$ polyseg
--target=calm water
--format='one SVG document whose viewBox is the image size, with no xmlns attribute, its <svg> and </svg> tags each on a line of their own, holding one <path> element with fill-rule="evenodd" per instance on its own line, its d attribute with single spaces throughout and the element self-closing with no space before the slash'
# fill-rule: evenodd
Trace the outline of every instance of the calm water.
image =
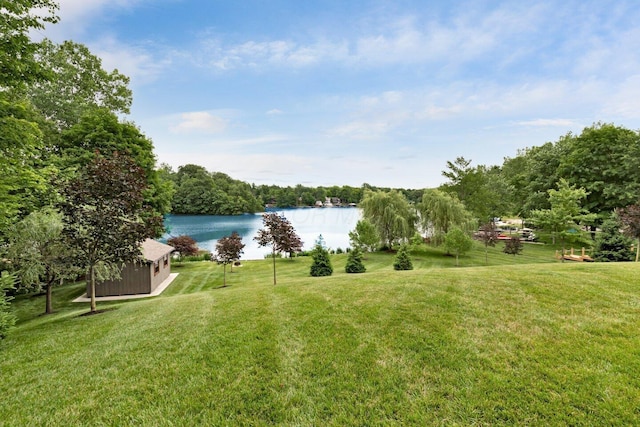
<svg viewBox="0 0 640 427">
<path fill-rule="evenodd" d="M 262 226 L 262 214 L 248 214 L 235 216 L 191 215 L 169 215 L 166 221 L 169 232 L 161 240 L 166 241 L 170 236 L 189 235 L 197 241 L 200 248 L 214 252 L 217 240 L 235 231 L 242 236 L 242 240 L 245 245 L 244 252 L 242 259 L 263 259 L 264 255 L 270 253 L 270 247 L 259 247 L 253 239 L 257 232 Z M 304 249 L 308 250 L 312 248 L 320 233 L 328 248 L 336 249 L 340 248 L 344 249 L 350 246 L 348 233 L 354 229 L 357 222 L 361 217 L 360 210 L 356 208 L 301 208 L 276 210 L 289 220 L 304 243 Z"/>
</svg>

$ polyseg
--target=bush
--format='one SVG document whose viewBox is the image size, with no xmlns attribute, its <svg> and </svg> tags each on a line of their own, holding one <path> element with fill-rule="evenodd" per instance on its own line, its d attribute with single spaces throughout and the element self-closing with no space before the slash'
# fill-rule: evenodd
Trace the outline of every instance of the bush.
<svg viewBox="0 0 640 427">
<path fill-rule="evenodd" d="M 504 253 L 508 254 L 517 255 L 521 253 L 523 249 L 523 244 L 520 240 L 519 237 L 513 237 L 510 239 L 505 241 L 505 246 L 503 250 Z"/>
<path fill-rule="evenodd" d="M 338 247 L 335 252 L 336 254 L 340 254 L 344 253 L 343 249 L 339 247 Z"/>
<path fill-rule="evenodd" d="M 345 269 L 346 273 L 362 273 L 366 271 L 366 269 L 363 263 L 363 254 L 360 248 L 356 247 L 351 251 L 349 252 Z"/>
<path fill-rule="evenodd" d="M 406 245 L 402 245 L 398 251 L 393 264 L 394 270 L 412 270 L 413 268 L 412 262 L 409 256 L 408 248 Z"/>
<path fill-rule="evenodd" d="M 329 276 L 332 274 L 333 270 L 329 256 L 329 252 L 325 248 L 318 244 L 317 245 L 312 252 L 312 256 L 313 260 L 310 271 L 311 276 L 316 277 L 325 276 Z"/>
</svg>

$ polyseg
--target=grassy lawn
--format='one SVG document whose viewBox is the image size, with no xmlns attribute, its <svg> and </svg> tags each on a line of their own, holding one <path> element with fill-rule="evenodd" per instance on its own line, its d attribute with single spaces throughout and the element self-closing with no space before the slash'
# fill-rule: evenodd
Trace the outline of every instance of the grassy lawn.
<svg viewBox="0 0 640 427">
<path fill-rule="evenodd" d="M 54 295 L 55 314 L 43 317 L 44 297 L 21 297 L 13 304 L 20 321 L 0 347 L 0 426 L 134 425 L 173 426 L 192 425 L 368 425 L 638 425 L 640 415 L 640 264 L 556 263 L 548 246 L 528 245 L 518 258 L 500 253 L 500 248 L 490 248 L 487 267 L 483 247 L 460 259 L 462 267 L 454 269 L 455 259 L 429 250 L 413 253 L 414 271 L 393 272 L 391 254 L 367 254 L 365 274 L 345 275 L 346 255 L 333 256 L 335 275 L 323 278 L 309 278 L 310 257 L 277 261 L 278 285 L 273 287 L 270 260 L 247 261 L 226 278 L 230 286 L 222 288 L 222 268 L 212 263 L 189 263 L 174 268 L 180 275 L 161 297 L 99 304 L 103 314 L 80 317 L 89 307 L 69 301 L 83 292 L 82 283 L 58 288 Z"/>
</svg>

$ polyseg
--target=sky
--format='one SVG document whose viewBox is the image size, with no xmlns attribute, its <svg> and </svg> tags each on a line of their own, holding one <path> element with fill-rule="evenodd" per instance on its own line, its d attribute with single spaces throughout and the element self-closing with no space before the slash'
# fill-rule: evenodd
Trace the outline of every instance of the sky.
<svg viewBox="0 0 640 427">
<path fill-rule="evenodd" d="M 522 149 L 555 141 L 569 132 L 577 133 L 599 121 L 639 130 L 640 126 L 640 8 L 636 0 L 449 1 L 401 0 L 60 0 L 60 23 L 48 27 L 41 34 L 57 42 L 70 40 L 87 45 L 109 71 L 115 69 L 130 77 L 134 105 L 126 119 L 134 122 L 154 143 L 158 164 L 167 163 L 175 169 L 184 164 L 197 164 L 240 180 L 257 184 L 325 186 L 370 184 L 375 186 L 418 189 L 438 186 L 446 181 L 442 174 L 447 162 L 462 156 L 474 165 L 499 165 Z"/>
</svg>

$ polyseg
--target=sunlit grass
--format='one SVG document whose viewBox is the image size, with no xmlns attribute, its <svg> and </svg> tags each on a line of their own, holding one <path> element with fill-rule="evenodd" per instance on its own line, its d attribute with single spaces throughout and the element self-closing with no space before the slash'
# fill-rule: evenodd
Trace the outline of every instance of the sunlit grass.
<svg viewBox="0 0 640 427">
<path fill-rule="evenodd" d="M 97 305 L 111 310 L 92 316 L 81 316 L 89 307 L 69 301 L 84 291 L 80 284 L 55 289 L 55 315 L 39 316 L 45 305 L 41 297 L 20 297 L 14 306 L 21 321 L 0 346 L 0 425 L 558 425 L 635 425 L 640 414 L 640 267 L 635 264 L 576 264 L 555 262 L 549 248 L 527 246 L 522 257 L 507 256 L 495 248 L 486 267 L 483 248 L 461 259 L 462 268 L 455 268 L 455 259 L 427 251 L 412 254 L 415 270 L 396 272 L 392 266 L 393 254 L 366 254 L 366 274 L 344 274 L 345 255 L 333 256 L 334 276 L 318 278 L 309 277 L 310 257 L 277 260 L 278 286 L 272 286 L 271 260 L 247 261 L 227 275 L 227 287 L 222 288 L 222 267 L 206 262 L 177 265 L 178 277 L 161 297 Z"/>
</svg>

